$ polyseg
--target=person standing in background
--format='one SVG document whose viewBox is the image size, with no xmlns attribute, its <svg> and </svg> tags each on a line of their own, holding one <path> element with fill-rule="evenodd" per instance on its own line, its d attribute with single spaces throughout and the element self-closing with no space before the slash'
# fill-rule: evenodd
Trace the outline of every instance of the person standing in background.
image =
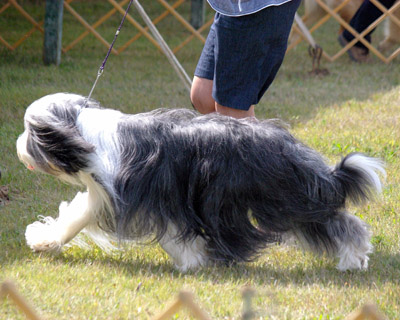
<svg viewBox="0 0 400 320">
<path fill-rule="evenodd" d="M 367 27 L 380 17 L 383 13 L 380 9 L 375 6 L 371 1 L 365 0 L 355 14 L 351 20 L 350 24 L 358 33 L 362 33 Z M 358 62 L 368 62 L 370 59 L 369 53 L 369 49 L 365 45 L 358 41 L 354 46 L 350 48 L 347 52 L 351 60 Z M 354 39 L 354 35 L 347 30 L 343 30 L 345 31 L 341 34 L 340 34 L 338 39 L 341 46 L 345 47 L 348 43 Z M 396 0 L 379 0 L 380 4 L 381 3 L 388 9 L 394 4 Z M 376 29 L 374 29 L 363 37 L 369 42 L 371 42 L 371 33 Z"/>
</svg>

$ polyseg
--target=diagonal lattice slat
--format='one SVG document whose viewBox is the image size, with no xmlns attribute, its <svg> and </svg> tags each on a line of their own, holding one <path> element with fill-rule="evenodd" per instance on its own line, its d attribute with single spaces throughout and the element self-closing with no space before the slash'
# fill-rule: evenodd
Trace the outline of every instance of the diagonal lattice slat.
<svg viewBox="0 0 400 320">
<path fill-rule="evenodd" d="M 400 54 L 400 48 L 399 48 L 393 52 L 387 57 L 368 41 L 364 38 L 367 34 L 379 25 L 387 18 L 391 19 L 393 23 L 400 27 L 400 19 L 393 13 L 400 8 L 400 1 L 396 2 L 390 9 L 386 9 L 378 0 L 370 0 L 383 14 L 362 32 L 359 33 L 346 22 L 338 13 L 350 0 L 345 0 L 337 7 L 333 9 L 328 6 L 323 0 L 315 0 L 321 8 L 322 8 L 328 13 L 314 24 L 309 30 L 312 34 L 330 19 L 333 18 L 342 27 L 350 32 L 355 38 L 344 47 L 334 54 L 330 55 L 324 51 L 323 54 L 324 58 L 331 62 L 335 61 L 354 45 L 358 41 L 364 45 L 375 55 L 382 61 L 385 63 L 389 63 Z M 296 46 L 302 39 L 299 39 L 289 45 L 288 50 L 290 50 Z M 299 34 L 301 33 L 297 26 L 294 26 L 294 31 Z M 307 16 L 302 16 L 304 21 L 307 19 Z"/>
<path fill-rule="evenodd" d="M 125 11 L 124 7 L 130 0 L 123 0 L 119 2 L 113 0 L 106 0 L 112 7 L 107 13 L 103 15 L 95 22 L 91 24 L 87 22 L 85 18 L 73 7 L 73 0 L 64 0 L 64 8 L 79 24 L 83 26 L 85 30 L 77 37 L 63 47 L 62 51 L 66 52 L 72 49 L 80 42 L 88 36 L 92 35 L 107 48 L 111 45 L 97 29 L 117 13 L 123 15 Z M 177 10 L 186 0 L 177 0 L 171 4 L 165 0 L 157 0 L 165 10 L 152 20 L 155 25 L 159 23 L 169 16 L 177 20 L 190 35 L 177 45 L 173 50 L 174 54 L 193 39 L 197 39 L 204 43 L 206 39 L 201 33 L 208 28 L 212 21 L 208 21 L 207 23 L 197 30 L 191 26 L 191 25 Z M 17 0 L 8 0 L 0 9 L 0 14 L 7 10 L 11 6 L 17 9 L 22 16 L 33 25 L 33 28 L 19 38 L 16 42 L 11 44 L 0 33 L 0 42 L 10 50 L 14 50 L 37 30 L 44 34 L 43 26 L 45 21 L 38 22 L 18 4 Z M 156 48 L 161 49 L 158 43 L 149 32 L 148 28 L 143 26 L 130 14 L 128 14 L 126 20 L 137 29 L 137 34 L 117 48 L 113 48 L 112 53 L 118 54 L 127 49 L 130 45 L 143 36 L 147 38 Z"/>
<path fill-rule="evenodd" d="M 72 2 L 72 0 L 68 1 L 69 0 L 65 1 L 64 2 L 64 6 L 81 24 L 101 42 L 104 46 L 108 48 L 110 47 L 110 43 L 107 42 L 92 26 L 87 23 L 85 19 L 80 16 L 70 5 L 70 2 Z M 112 49 L 113 54 L 117 54 L 116 50 Z"/>
<path fill-rule="evenodd" d="M 321 27 L 329 21 L 331 17 L 331 14 L 327 12 L 326 14 L 309 29 L 310 33 L 312 33 Z M 337 7 L 332 10 L 332 12 L 337 13 L 348 4 L 348 3 L 353 0 L 343 0 Z M 297 40 L 291 43 L 288 47 L 288 51 L 295 47 L 296 46 L 300 43 L 302 39 L 298 38 Z M 294 32 L 303 37 L 302 33 L 295 23 L 293 27 Z M 332 58 L 323 51 L 323 56 L 328 60 L 332 62 Z M 302 17 L 303 22 L 306 22 L 309 17 L 308 18 L 307 14 Z"/>
<path fill-rule="evenodd" d="M 164 0 L 157 0 L 179 21 L 187 30 L 188 30 L 194 35 L 198 38 L 204 43 L 205 43 L 205 38 L 196 30 L 173 8 Z"/>
<path fill-rule="evenodd" d="M 100 18 L 93 24 L 89 24 L 70 4 L 74 0 L 65 0 L 64 5 L 67 11 L 71 13 L 78 22 L 83 25 L 86 30 L 71 42 L 64 47 L 64 51 L 68 51 L 90 34 L 94 35 L 104 46 L 109 47 L 109 43 L 101 35 L 96 29 L 110 18 L 118 11 L 122 16 L 126 11 L 123 7 L 130 0 L 124 0 L 120 2 L 113 0 L 106 0 L 112 5 L 112 9 Z M 171 16 L 181 23 L 181 24 L 190 34 L 187 38 L 183 39 L 173 50 L 174 54 L 181 49 L 194 38 L 196 38 L 202 42 L 205 43 L 205 38 L 201 33 L 207 29 L 213 20 L 208 21 L 207 23 L 197 30 L 191 26 L 191 25 L 176 9 L 183 4 L 186 0 L 178 0 L 171 4 L 164 0 L 156 0 L 166 9 L 151 21 L 156 25 L 168 16 Z M 144 35 L 156 48 L 160 50 L 160 47 L 158 43 L 149 32 L 147 27 L 143 27 L 129 12 L 125 20 L 133 25 L 138 32 L 135 36 L 130 39 L 117 48 L 113 49 L 113 54 L 118 54 L 125 50 L 134 42 Z"/>
<path fill-rule="evenodd" d="M 148 32 L 142 25 L 138 22 L 128 13 L 127 18 L 126 16 L 127 21 L 128 21 L 144 35 L 155 47 L 159 48 L 159 44 L 157 42 Z M 125 12 L 125 11 L 116 1 L 112 0 L 107 0 L 122 14 L 126 13 Z"/>
<path fill-rule="evenodd" d="M 121 52 L 125 50 L 129 45 L 140 38 L 143 34 L 139 32 L 138 34 L 137 34 L 129 40 L 123 45 L 122 45 L 118 51 Z M 168 11 L 164 11 L 157 17 L 153 20 L 152 21 L 154 25 L 158 24 L 160 22 L 170 14 Z M 186 0 L 178 0 L 171 6 L 175 9 L 181 5 Z M 147 27 L 143 28 L 147 31 L 149 31 L 149 28 Z"/>
<path fill-rule="evenodd" d="M 373 4 L 379 8 L 383 13 L 380 17 L 364 30 L 363 32 L 359 33 L 355 30 L 345 21 L 336 13 L 335 13 L 321 0 L 316 0 L 321 7 L 325 10 L 346 29 L 355 37 L 352 41 L 338 52 L 332 58 L 333 61 L 342 55 L 349 49 L 357 42 L 360 41 L 364 45 L 380 59 L 385 63 L 389 63 L 394 57 L 390 58 L 391 59 L 387 58 L 377 49 L 364 38 L 367 34 L 379 25 L 386 17 L 390 12 L 390 14 L 400 6 L 400 3 L 395 4 L 390 10 L 388 10 L 376 0 L 370 0 Z"/>
<path fill-rule="evenodd" d="M 117 9 L 113 8 L 113 9 L 109 11 L 97 21 L 93 24 L 90 26 L 94 29 L 95 29 L 101 25 L 117 12 Z M 65 46 L 65 51 L 69 51 L 71 49 L 82 40 L 86 37 L 91 34 L 90 29 L 85 31 L 81 34 L 75 39 L 72 42 Z M 129 0 L 125 0 L 120 3 L 121 7 L 122 6 L 129 2 Z M 68 0 L 67 0 L 69 4 L 72 1 Z"/>
<path fill-rule="evenodd" d="M 19 3 L 15 0 L 8 0 L 8 2 L 1 7 L 0 10 L 0 14 L 4 13 L 8 8 L 13 7 L 19 12 L 21 16 L 25 18 L 29 23 L 33 25 L 33 28 L 32 28 L 26 33 L 20 37 L 17 41 L 12 44 L 8 43 L 0 34 L 0 43 L 1 43 L 6 46 L 9 50 L 14 50 L 18 47 L 26 40 L 37 30 L 43 34 L 44 34 L 44 30 L 42 26 L 43 26 L 44 22 L 43 21 L 37 22 L 29 13 L 25 11 Z"/>
</svg>

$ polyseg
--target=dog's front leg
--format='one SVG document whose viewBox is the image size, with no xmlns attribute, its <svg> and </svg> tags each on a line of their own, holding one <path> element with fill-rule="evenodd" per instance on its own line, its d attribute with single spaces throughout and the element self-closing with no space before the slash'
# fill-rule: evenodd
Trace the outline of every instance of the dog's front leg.
<svg viewBox="0 0 400 320">
<path fill-rule="evenodd" d="M 70 203 L 64 202 L 61 203 L 59 209 L 59 217 L 55 219 L 51 217 L 42 217 L 41 221 L 37 221 L 27 226 L 25 235 L 27 243 L 34 251 L 59 251 L 63 245 L 67 243 L 79 233 L 84 228 L 90 223 L 93 213 L 89 205 L 89 193 L 87 192 L 83 193 L 79 192 Z"/>
</svg>

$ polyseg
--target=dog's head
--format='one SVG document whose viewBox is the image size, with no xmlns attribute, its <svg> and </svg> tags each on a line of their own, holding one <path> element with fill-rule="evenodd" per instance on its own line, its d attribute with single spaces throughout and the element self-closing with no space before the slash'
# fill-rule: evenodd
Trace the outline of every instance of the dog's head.
<svg viewBox="0 0 400 320">
<path fill-rule="evenodd" d="M 85 98 L 79 95 L 63 93 L 56 94 L 48 95 L 35 101 L 27 108 L 24 119 L 25 132 L 17 139 L 17 151 L 19 159 L 31 170 L 37 170 L 58 176 L 67 174 L 66 175 L 70 176 L 89 166 L 89 154 L 94 151 L 94 147 L 83 139 L 76 125 L 77 118 L 85 106 Z M 93 106 L 94 102 L 88 101 L 88 107 Z"/>
</svg>

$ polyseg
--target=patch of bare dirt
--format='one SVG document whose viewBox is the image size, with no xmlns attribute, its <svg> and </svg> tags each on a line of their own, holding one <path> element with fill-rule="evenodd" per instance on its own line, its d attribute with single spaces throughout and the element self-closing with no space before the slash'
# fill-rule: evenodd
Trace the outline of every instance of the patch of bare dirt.
<svg viewBox="0 0 400 320">
<path fill-rule="evenodd" d="M 10 202 L 9 195 L 9 187 L 7 186 L 0 186 L 0 206 L 8 204 Z"/>
</svg>

